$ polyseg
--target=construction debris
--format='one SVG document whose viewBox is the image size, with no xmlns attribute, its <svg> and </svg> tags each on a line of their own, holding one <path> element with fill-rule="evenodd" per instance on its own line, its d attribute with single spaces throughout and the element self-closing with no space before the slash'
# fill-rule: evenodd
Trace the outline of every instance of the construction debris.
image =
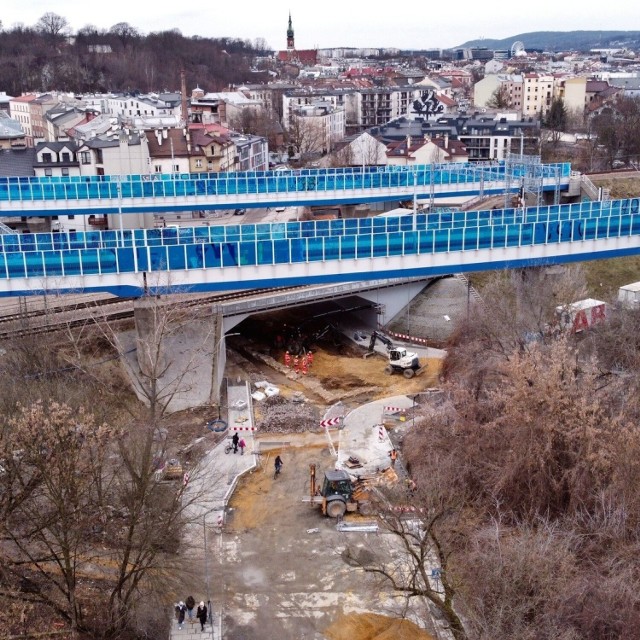
<svg viewBox="0 0 640 640">
<path fill-rule="evenodd" d="M 336 524 L 337 531 L 344 532 L 377 532 L 379 528 L 377 523 L 373 522 L 352 523 L 343 521 Z"/>
<path fill-rule="evenodd" d="M 282 433 L 299 433 L 309 431 L 319 431 L 318 409 L 307 403 L 299 403 L 290 402 L 281 395 L 274 395 L 264 400 L 256 414 L 256 425 L 261 432 Z"/>
</svg>

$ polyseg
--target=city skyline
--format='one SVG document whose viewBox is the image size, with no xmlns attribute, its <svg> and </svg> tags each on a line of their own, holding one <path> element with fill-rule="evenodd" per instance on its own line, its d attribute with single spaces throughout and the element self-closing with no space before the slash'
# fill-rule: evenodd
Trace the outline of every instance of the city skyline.
<svg viewBox="0 0 640 640">
<path fill-rule="evenodd" d="M 146 4 L 132 4 L 117 0 L 101 6 L 101 14 L 83 11 L 83 6 L 72 0 L 34 0 L 27 5 L 10 0 L 0 14 L 3 28 L 8 29 L 17 24 L 33 26 L 44 13 L 52 12 L 66 18 L 74 32 L 88 25 L 107 30 L 117 23 L 125 22 L 145 34 L 177 28 L 184 36 L 223 37 L 254 40 L 261 38 L 274 50 L 286 49 L 286 31 L 288 16 L 291 11 L 297 49 L 344 47 L 417 49 L 457 47 L 467 41 L 481 38 L 500 39 L 535 31 L 614 30 L 628 30 L 637 24 L 637 11 L 629 0 L 612 0 L 606 13 L 585 12 L 583 3 L 572 0 L 560 4 L 545 0 L 529 5 L 519 5 L 517 15 L 512 5 L 502 2 L 489 5 L 466 1 L 457 4 L 455 12 L 446 4 L 435 6 L 424 3 L 401 10 L 390 8 L 377 12 L 365 11 L 355 4 L 327 0 L 322 4 L 298 4 L 276 0 L 269 3 L 247 0 L 240 6 L 212 5 L 199 10 L 173 10 L 165 5 L 159 11 L 149 12 Z"/>
</svg>

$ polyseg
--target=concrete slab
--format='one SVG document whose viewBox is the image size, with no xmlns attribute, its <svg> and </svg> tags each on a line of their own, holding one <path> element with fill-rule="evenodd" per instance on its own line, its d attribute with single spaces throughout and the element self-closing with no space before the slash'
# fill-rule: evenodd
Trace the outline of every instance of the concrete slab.
<svg viewBox="0 0 640 640">
<path fill-rule="evenodd" d="M 413 400 L 406 396 L 395 396 L 365 404 L 351 411 L 344 419 L 344 427 L 340 434 L 338 453 L 336 468 L 343 469 L 353 477 L 374 475 L 388 468 L 391 464 L 389 453 L 394 447 L 386 429 L 383 424 L 384 407 L 391 406 L 406 410 L 410 410 L 413 406 Z M 352 468 L 347 464 L 350 457 L 358 458 L 363 466 L 356 469 Z"/>
</svg>

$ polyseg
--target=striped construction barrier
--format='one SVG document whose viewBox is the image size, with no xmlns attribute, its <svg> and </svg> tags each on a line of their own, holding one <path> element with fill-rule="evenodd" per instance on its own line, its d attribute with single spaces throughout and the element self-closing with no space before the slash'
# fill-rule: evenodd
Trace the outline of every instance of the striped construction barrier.
<svg viewBox="0 0 640 640">
<path fill-rule="evenodd" d="M 428 338 L 422 338 L 414 336 L 411 336 L 407 334 L 400 334 L 390 331 L 386 331 L 387 334 L 395 338 L 400 339 L 407 342 L 411 342 L 421 344 L 428 344 Z"/>
<path fill-rule="evenodd" d="M 232 429 L 234 431 L 256 431 L 259 429 L 256 427 L 245 427 L 233 426 Z"/>
<path fill-rule="evenodd" d="M 323 420 L 320 422 L 320 426 L 326 428 L 331 426 L 335 426 L 340 424 L 343 418 L 342 416 L 338 417 Z"/>
<path fill-rule="evenodd" d="M 403 412 L 407 410 L 400 407 L 387 406 L 383 406 L 383 411 L 386 413 L 392 413 Z"/>
</svg>

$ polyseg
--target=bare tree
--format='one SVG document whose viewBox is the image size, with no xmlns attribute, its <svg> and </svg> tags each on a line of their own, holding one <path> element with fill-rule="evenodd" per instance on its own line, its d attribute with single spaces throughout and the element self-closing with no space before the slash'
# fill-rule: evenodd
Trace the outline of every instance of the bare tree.
<svg viewBox="0 0 640 640">
<path fill-rule="evenodd" d="M 66 18 L 52 12 L 47 12 L 38 20 L 35 26 L 42 34 L 54 40 L 69 33 L 70 26 Z"/>
<path fill-rule="evenodd" d="M 175 554 L 185 527 L 202 506 L 205 483 L 199 481 L 198 467 L 189 468 L 189 484 L 180 478 L 166 482 L 161 467 L 167 458 L 168 434 L 162 418 L 172 398 L 184 390 L 183 384 L 194 362 L 190 356 L 183 363 L 174 363 L 166 347 L 174 332 L 194 319 L 190 313 L 165 311 L 156 297 L 149 300 L 149 325 L 137 345 L 141 359 L 127 364 L 137 390 L 146 403 L 143 409 L 121 390 L 116 394 L 107 393 L 108 385 L 92 367 L 84 343 L 99 340 L 108 345 L 114 365 L 130 356 L 129 349 L 105 322 L 97 322 L 92 333 L 85 327 L 82 337 L 69 348 L 56 348 L 55 353 L 65 353 L 66 367 L 54 360 L 55 368 L 41 357 L 50 372 L 38 378 L 27 396 L 31 401 L 26 410 L 3 397 L 8 415 L 15 415 L 0 431 L 0 455 L 2 459 L 0 511 L 2 535 L 13 542 L 12 553 L 3 557 L 3 566 L 11 566 L 15 576 L 24 574 L 20 567 L 36 567 L 44 587 L 37 597 L 63 615 L 75 630 L 85 627 L 86 586 L 80 576 L 97 576 L 105 606 L 101 617 L 106 636 L 116 637 L 129 625 L 132 613 L 144 593 L 166 587 L 183 563 Z M 46 396 L 48 388 L 54 396 L 65 394 L 78 403 L 72 408 L 58 403 L 44 404 L 37 400 L 38 395 Z M 87 392 L 93 395 L 95 408 L 102 413 L 111 427 L 103 427 L 86 411 Z M 115 402 L 95 402 L 95 399 L 121 398 Z M 50 584 L 55 586 L 57 597 L 50 596 Z"/>
</svg>

